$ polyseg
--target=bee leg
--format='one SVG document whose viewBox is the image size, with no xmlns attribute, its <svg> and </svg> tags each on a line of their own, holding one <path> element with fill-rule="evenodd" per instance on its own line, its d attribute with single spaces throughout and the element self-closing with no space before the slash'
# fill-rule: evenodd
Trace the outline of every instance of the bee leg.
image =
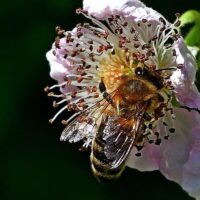
<svg viewBox="0 0 200 200">
<path fill-rule="evenodd" d="M 110 94 L 107 93 L 106 90 L 105 84 L 101 81 L 99 84 L 99 89 L 103 96 L 105 100 L 109 103 L 113 105 L 113 101 L 110 95 Z"/>
</svg>

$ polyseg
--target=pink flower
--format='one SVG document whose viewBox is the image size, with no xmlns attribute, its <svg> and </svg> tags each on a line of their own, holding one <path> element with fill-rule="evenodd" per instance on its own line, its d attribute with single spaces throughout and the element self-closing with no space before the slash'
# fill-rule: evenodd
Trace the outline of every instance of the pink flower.
<svg viewBox="0 0 200 200">
<path fill-rule="evenodd" d="M 50 120 L 53 122 L 59 114 L 65 110 L 72 110 L 76 112 L 71 118 L 63 121 L 71 124 L 62 132 L 61 140 L 67 140 L 70 142 L 84 141 L 84 147 L 90 146 L 97 134 L 102 120 L 105 120 L 103 116 L 104 110 L 100 107 L 96 107 L 101 102 L 108 102 L 112 105 L 112 96 L 120 88 L 125 77 L 129 80 L 133 75 L 136 76 L 136 70 L 139 66 L 148 68 L 154 74 L 159 72 L 162 78 L 162 87 L 157 89 L 159 94 L 163 99 L 163 103 L 157 102 L 159 105 L 154 106 L 150 113 L 145 111 L 152 119 L 146 119 L 146 127 L 142 136 L 149 141 L 142 144 L 143 149 L 139 149 L 140 157 L 134 156 L 139 152 L 134 144 L 126 162 L 127 166 L 143 171 L 159 170 L 168 179 L 176 182 L 181 185 L 184 190 L 197 199 L 200 199 L 200 117 L 198 108 L 200 107 L 200 95 L 194 83 L 197 66 L 194 58 L 184 42 L 177 27 L 181 24 L 178 17 L 173 24 L 169 23 L 161 14 L 146 6 L 138 0 L 103 0 L 96 2 L 93 0 L 83 0 L 83 10 L 77 11 L 92 21 L 93 25 L 88 24 L 78 25 L 73 31 L 65 31 L 58 27 L 56 28 L 61 38 L 57 38 L 47 56 L 51 69 L 50 76 L 59 82 L 58 84 L 46 89 L 49 91 L 57 87 L 61 89 L 61 94 L 48 93 L 49 95 L 62 100 L 54 102 L 54 106 L 58 106 L 63 103 L 66 105 Z M 112 109 L 116 110 L 115 115 L 120 116 L 124 115 L 119 103 Z M 175 98 L 183 108 L 176 107 L 171 100 Z M 83 118 L 82 113 L 86 113 L 86 117 L 90 119 L 90 124 Z M 81 121 L 73 118 L 81 114 Z M 106 90 L 101 89 L 102 79 Z M 111 135 L 105 133 L 104 139 L 109 138 Z M 152 83 L 156 81 L 151 78 Z M 158 85 L 159 80 L 154 84 Z M 108 24 L 103 23 L 100 21 L 104 21 Z M 153 140 L 155 144 L 151 144 Z"/>
</svg>

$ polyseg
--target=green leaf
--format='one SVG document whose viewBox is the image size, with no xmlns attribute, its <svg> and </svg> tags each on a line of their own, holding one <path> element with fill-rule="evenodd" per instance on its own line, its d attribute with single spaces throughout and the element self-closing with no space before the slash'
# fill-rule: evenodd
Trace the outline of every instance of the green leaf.
<svg viewBox="0 0 200 200">
<path fill-rule="evenodd" d="M 195 10 L 188 10 L 190 11 L 186 11 L 180 18 L 182 27 L 188 24 L 194 23 L 194 25 L 188 33 L 185 38 L 185 41 L 187 45 L 192 46 L 198 46 L 196 47 L 200 48 L 200 12 L 199 12 Z"/>
</svg>

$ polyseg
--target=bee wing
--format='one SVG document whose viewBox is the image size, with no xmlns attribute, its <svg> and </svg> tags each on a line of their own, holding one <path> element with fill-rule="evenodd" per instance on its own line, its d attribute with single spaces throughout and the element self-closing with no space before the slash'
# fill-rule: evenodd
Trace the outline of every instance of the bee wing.
<svg viewBox="0 0 200 200">
<path fill-rule="evenodd" d="M 88 110 L 84 111 L 69 123 L 63 131 L 60 138 L 61 141 L 68 141 L 71 143 L 75 143 L 80 141 L 81 140 L 86 140 L 86 143 L 85 141 L 84 146 L 88 146 L 92 141 L 96 134 L 97 130 L 97 124 L 99 119 L 99 122 L 102 116 L 101 110 L 102 111 L 106 106 L 104 105 L 105 103 L 107 101 L 103 100 L 100 102 L 103 103 L 103 106 L 99 107 L 100 108 L 95 107 L 95 106 Z M 105 104 L 108 105 L 108 103 Z"/>
<path fill-rule="evenodd" d="M 107 117 L 104 121 L 104 122 L 100 127 L 98 133 L 97 132 L 98 137 L 101 137 L 104 142 L 104 153 L 106 157 L 109 161 L 111 168 L 116 168 L 125 162 L 128 155 L 134 143 L 135 139 L 137 135 L 143 133 L 144 122 L 143 121 L 143 117 L 142 117 L 145 111 L 146 111 L 147 105 L 145 104 L 133 113 L 129 113 L 124 117 Z"/>
<path fill-rule="evenodd" d="M 80 141 L 81 140 L 88 140 L 88 145 L 85 146 L 88 146 L 90 142 L 91 142 L 93 138 L 96 133 L 97 130 L 96 125 L 96 121 L 90 119 L 90 122 L 86 121 L 82 120 L 84 121 L 79 120 L 82 119 L 80 118 L 86 115 L 86 113 L 83 113 L 77 117 L 67 125 L 65 129 L 63 131 L 60 138 L 61 141 L 68 141 L 71 143 L 75 143 Z"/>
<path fill-rule="evenodd" d="M 94 126 L 93 126 L 89 124 L 81 122 L 83 123 L 81 123 L 76 120 L 78 119 L 73 120 L 68 126 L 67 124 L 67 126 L 63 131 L 61 135 L 61 138 L 59 138 L 63 141 L 67 141 L 67 140 L 71 143 L 75 143 L 81 140 L 82 140 L 88 136 L 91 132 L 90 130 L 94 129 Z M 87 132 L 87 136 L 86 134 Z"/>
</svg>

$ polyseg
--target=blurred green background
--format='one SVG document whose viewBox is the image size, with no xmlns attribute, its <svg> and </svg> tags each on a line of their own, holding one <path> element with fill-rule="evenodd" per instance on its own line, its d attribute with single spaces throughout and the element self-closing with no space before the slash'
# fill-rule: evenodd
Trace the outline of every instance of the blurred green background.
<svg viewBox="0 0 200 200">
<path fill-rule="evenodd" d="M 0 103 L 1 107 L 0 114 L 0 157 L 1 161 L 0 166 L 0 200 L 7 200 L 24 199 L 28 200 L 37 199 L 46 200 L 63 199 L 76 200 L 80 199 L 95 200 L 147 199 L 162 200 L 174 199 L 186 200 L 192 199 L 176 184 L 165 179 L 159 172 L 143 173 L 130 169 L 126 170 L 119 181 L 111 185 L 102 185 L 98 183 L 91 173 L 89 161 L 88 153 L 82 153 L 78 151 L 78 146 L 60 142 L 59 139 L 63 127 L 58 121 L 53 125 L 48 124 L 48 119 L 54 115 L 56 111 L 52 106 L 52 99 L 47 97 L 43 90 L 46 85 L 50 85 L 54 83 L 49 76 L 49 67 L 44 54 L 49 50 L 56 35 L 54 30 L 56 25 L 60 25 L 66 29 L 71 29 L 80 21 L 84 21 L 83 17 L 75 15 L 75 9 L 82 6 L 82 0 L 19 0 L 17 1 L 5 1 L 1 2 L 1 11 L 0 15 L 1 21 L 1 73 L 0 84 L 1 92 Z M 174 14 L 177 12 L 183 12 L 190 9 L 195 9 L 200 10 L 200 1 L 178 0 L 159 1 L 155 0 L 145 0 L 146 4 L 152 7 L 160 12 L 172 21 L 175 19 Z"/>
</svg>

